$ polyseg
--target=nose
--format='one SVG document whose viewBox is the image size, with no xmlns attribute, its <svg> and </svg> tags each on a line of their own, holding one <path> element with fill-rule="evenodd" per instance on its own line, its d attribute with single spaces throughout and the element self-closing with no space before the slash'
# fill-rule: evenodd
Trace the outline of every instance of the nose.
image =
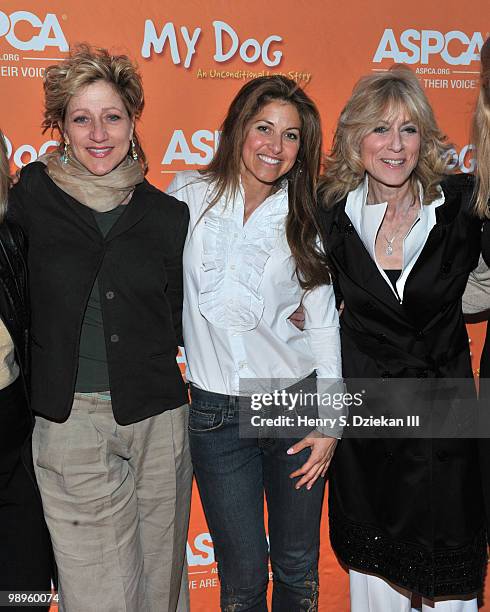
<svg viewBox="0 0 490 612">
<path fill-rule="evenodd" d="M 403 148 L 403 144 L 400 132 L 397 130 L 393 130 L 390 141 L 388 147 L 389 149 L 394 151 L 395 152 L 400 152 Z"/>
<path fill-rule="evenodd" d="M 278 154 L 282 151 L 282 147 L 283 143 L 281 134 L 273 134 L 270 139 L 269 146 L 272 152 L 277 155 Z"/>
<path fill-rule="evenodd" d="M 104 125 L 102 121 L 96 119 L 92 124 L 92 129 L 90 133 L 90 138 L 95 142 L 99 143 L 105 141 L 107 138 L 107 132 Z"/>
</svg>

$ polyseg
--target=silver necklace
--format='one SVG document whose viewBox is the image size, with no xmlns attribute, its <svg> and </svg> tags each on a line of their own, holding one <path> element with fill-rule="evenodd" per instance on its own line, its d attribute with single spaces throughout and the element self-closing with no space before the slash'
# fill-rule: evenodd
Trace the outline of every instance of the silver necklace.
<svg viewBox="0 0 490 612">
<path fill-rule="evenodd" d="M 395 233 L 391 239 L 388 239 L 384 233 L 382 235 L 385 240 L 387 244 L 385 248 L 385 254 L 390 257 L 393 253 L 393 244 L 400 230 L 398 229 Z M 415 202 L 415 196 L 413 196 L 412 201 L 407 210 L 407 214 L 409 213 L 408 212 L 414 204 Z"/>
<path fill-rule="evenodd" d="M 385 254 L 390 257 L 393 253 L 393 243 L 395 239 L 397 234 L 396 234 L 390 239 L 386 238 L 386 237 L 383 233 L 383 237 L 387 243 L 387 245 L 385 248 Z"/>
</svg>

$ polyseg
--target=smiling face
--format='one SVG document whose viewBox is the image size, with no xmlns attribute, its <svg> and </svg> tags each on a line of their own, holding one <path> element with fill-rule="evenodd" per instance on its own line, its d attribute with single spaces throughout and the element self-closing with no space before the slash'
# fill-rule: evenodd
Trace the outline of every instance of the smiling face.
<svg viewBox="0 0 490 612">
<path fill-rule="evenodd" d="M 112 171 L 127 155 L 133 132 L 134 122 L 130 117 L 120 96 L 109 83 L 99 80 L 80 89 L 77 94 L 72 96 L 67 107 L 63 129 L 64 140 L 70 145 L 70 153 L 88 170 L 95 175 L 102 176 Z"/>
<path fill-rule="evenodd" d="M 360 154 L 364 167 L 371 180 L 381 188 L 399 188 L 405 185 L 409 180 L 418 162 L 421 144 L 420 134 L 417 125 L 409 119 L 404 111 L 400 110 L 395 113 L 388 113 L 385 120 L 381 120 L 361 141 Z"/>
<path fill-rule="evenodd" d="M 265 105 L 248 124 L 246 128 L 241 157 L 241 178 L 243 183 L 250 186 L 257 186 L 272 185 L 289 171 L 295 163 L 298 154 L 300 143 L 301 120 L 295 106 L 284 101 L 274 100 Z"/>
</svg>

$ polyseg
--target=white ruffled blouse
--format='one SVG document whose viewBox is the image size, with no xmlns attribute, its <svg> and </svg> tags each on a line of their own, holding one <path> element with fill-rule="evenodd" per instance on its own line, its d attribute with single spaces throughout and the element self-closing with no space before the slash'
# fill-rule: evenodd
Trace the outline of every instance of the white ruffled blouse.
<svg viewBox="0 0 490 612">
<path fill-rule="evenodd" d="M 203 215 L 211 198 L 212 186 L 195 171 L 178 173 L 167 192 L 188 204 L 190 211 L 190 224 L 184 252 L 184 300 L 183 321 L 188 380 L 204 390 L 232 395 L 247 394 L 239 379 L 268 379 L 297 380 L 309 375 L 314 369 L 320 377 L 335 379 L 341 378 L 341 366 L 338 318 L 332 285 L 323 286 L 305 294 L 297 281 L 294 262 L 285 235 L 285 221 L 288 209 L 287 185 L 267 198 L 243 225 L 244 203 L 241 193 L 232 206 L 220 201 Z M 305 309 L 305 329 L 302 333 L 288 319 L 302 301 Z"/>
</svg>

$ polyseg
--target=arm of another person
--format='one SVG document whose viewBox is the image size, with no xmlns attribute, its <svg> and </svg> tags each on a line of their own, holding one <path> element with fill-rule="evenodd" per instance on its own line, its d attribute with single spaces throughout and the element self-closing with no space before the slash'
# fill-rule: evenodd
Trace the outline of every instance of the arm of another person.
<svg viewBox="0 0 490 612">
<path fill-rule="evenodd" d="M 10 190 L 8 200 L 7 219 L 17 225 L 21 227 L 25 236 L 28 237 L 29 231 L 28 199 L 31 197 L 23 181 L 17 180 Z"/>
<path fill-rule="evenodd" d="M 186 204 L 180 202 L 181 210 L 176 227 L 170 230 L 175 236 L 174 248 L 172 250 L 171 255 L 166 262 L 166 270 L 168 282 L 167 289 L 167 296 L 170 303 L 172 318 L 177 342 L 179 346 L 183 346 L 182 327 L 183 285 L 183 252 L 189 221 L 189 212 Z"/>
<path fill-rule="evenodd" d="M 304 332 L 307 336 L 311 351 L 315 357 L 317 378 L 317 390 L 321 399 L 327 393 L 343 392 L 339 327 L 339 320 L 335 302 L 335 295 L 332 285 L 322 285 L 306 293 L 303 300 L 305 315 Z M 332 459 L 338 439 L 341 435 L 342 429 L 339 420 L 342 413 L 330 408 L 326 410 L 324 406 L 319 405 L 319 417 L 323 419 L 332 418 L 332 426 L 319 428 L 299 442 L 295 444 L 287 451 L 290 455 L 310 446 L 311 451 L 310 457 L 301 468 L 290 474 L 291 478 L 301 477 L 295 485 L 297 489 L 304 485 L 310 489 L 319 476 L 324 476 Z"/>
<path fill-rule="evenodd" d="M 466 314 L 476 314 L 490 309 L 490 220 L 486 220 L 483 224 L 481 237 L 482 253 L 477 266 L 470 274 L 466 288 L 463 297 L 463 312 Z"/>
</svg>

